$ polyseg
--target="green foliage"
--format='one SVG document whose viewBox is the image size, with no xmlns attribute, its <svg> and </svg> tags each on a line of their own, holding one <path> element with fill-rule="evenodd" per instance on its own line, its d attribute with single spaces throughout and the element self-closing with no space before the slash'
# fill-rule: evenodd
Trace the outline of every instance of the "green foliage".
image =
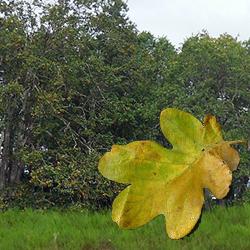
<svg viewBox="0 0 250 250">
<path fill-rule="evenodd" d="M 31 173 L 26 173 L 24 177 L 25 181 L 21 184 L 7 188 L 2 192 L 1 196 L 0 209 L 4 210 L 11 207 L 17 207 L 24 208 L 29 207 L 47 209 L 53 207 L 62 207 L 66 208 L 74 206 L 81 208 L 98 209 L 108 207 L 116 194 L 121 188 L 121 186 L 112 183 L 101 176 L 96 170 L 96 163 L 100 156 L 94 152 L 88 155 L 83 154 L 75 150 L 70 153 L 72 154 L 57 155 L 57 159 L 55 164 L 47 164 L 44 159 L 48 155 L 44 156 L 41 152 L 30 152 L 32 153 L 23 152 L 25 162 L 33 167 Z"/>
<path fill-rule="evenodd" d="M 168 145 L 160 132 L 158 118 L 161 110 L 170 106 L 186 110 L 200 118 L 205 113 L 211 113 L 217 116 L 226 133 L 225 139 L 248 138 L 249 124 L 249 96 L 250 64 L 249 41 L 242 43 L 225 34 L 216 39 L 206 34 L 200 34 L 186 40 L 178 52 L 166 38 L 157 38 L 146 32 L 139 33 L 127 17 L 127 6 L 122 0 L 100 1 L 57 1 L 49 5 L 41 1 L 28 2 L 3 0 L 0 4 L 0 70 L 3 74 L 3 82 L 0 87 L 0 109 L 1 131 L 8 131 L 11 137 L 6 148 L 8 163 L 7 172 L 0 171 L 0 186 L 8 188 L 2 194 L 5 207 L 14 205 L 39 207 L 37 200 L 42 200 L 41 204 L 66 206 L 78 203 L 95 208 L 110 205 L 114 196 L 122 187 L 106 181 L 97 173 L 98 155 L 108 150 L 112 144 L 125 144 L 134 140 L 155 140 Z M 241 149 L 242 160 L 237 176 L 250 175 L 249 168 L 250 159 L 248 153 Z M 93 180 L 99 183 L 94 185 Z"/>
</svg>

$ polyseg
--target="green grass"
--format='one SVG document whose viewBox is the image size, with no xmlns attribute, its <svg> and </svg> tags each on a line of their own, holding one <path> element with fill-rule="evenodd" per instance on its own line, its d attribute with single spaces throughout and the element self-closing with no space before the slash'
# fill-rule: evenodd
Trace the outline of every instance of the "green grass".
<svg viewBox="0 0 250 250">
<path fill-rule="evenodd" d="M 27 250 L 32 249 L 68 249 L 95 250 L 100 249 L 104 250 L 123 249 L 133 250 L 140 249 L 151 249 L 155 250 L 162 249 L 168 249 L 172 250 L 179 249 L 183 250 L 188 249 L 207 249 L 211 250 L 216 249 L 220 250 L 227 249 L 241 249 L 250 250 L 250 205 L 246 206 L 226 208 L 217 208 L 211 212 L 207 212 L 203 214 L 201 222 L 197 230 L 192 234 L 181 240 L 170 240 L 165 233 L 165 224 L 163 216 L 158 217 L 150 223 L 140 228 L 132 230 L 120 230 L 111 220 L 110 213 L 73 212 L 47 211 L 36 211 L 28 210 L 24 211 L 14 210 L 5 211 L 0 214 L 0 249 L 6 250 L 13 249 L 23 249 Z"/>
</svg>

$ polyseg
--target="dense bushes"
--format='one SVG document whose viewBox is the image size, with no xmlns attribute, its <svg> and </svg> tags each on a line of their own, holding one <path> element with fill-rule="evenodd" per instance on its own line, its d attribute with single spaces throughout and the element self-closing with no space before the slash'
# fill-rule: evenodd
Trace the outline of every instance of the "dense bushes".
<svg viewBox="0 0 250 250">
<path fill-rule="evenodd" d="M 58 164 L 54 165 L 46 165 L 42 164 L 36 169 L 32 170 L 31 174 L 27 173 L 26 174 L 27 181 L 25 181 L 21 184 L 6 188 L 5 189 L 1 196 L 0 208 L 4 209 L 8 207 L 15 207 L 17 206 L 23 208 L 27 207 L 42 208 L 44 209 L 56 206 L 64 208 L 71 207 L 86 207 L 94 209 L 109 207 L 117 191 L 121 189 L 122 187 L 107 180 L 96 172 L 96 166 L 99 155 L 92 153 L 88 156 L 76 151 L 70 157 L 67 155 L 61 155 L 58 159 Z"/>
<path fill-rule="evenodd" d="M 127 17 L 127 7 L 121 0 L 103 1 L 64 1 L 51 5 L 36 2 L 35 4 L 40 11 L 38 16 L 33 6 L 22 1 L 14 4 L 6 0 L 0 3 L 0 71 L 4 73 L 0 89 L 0 100 L 2 140 L 2 159 L 0 167 L 0 185 L 2 189 L 2 207 L 11 206 L 30 206 L 39 207 L 80 205 L 97 208 L 109 206 L 115 194 L 122 187 L 102 178 L 97 171 L 98 157 L 116 143 L 122 144 L 134 140 L 152 139 L 168 146 L 159 129 L 159 114 L 164 107 L 177 107 L 191 112 L 201 119 L 207 112 L 216 115 L 226 132 L 226 139 L 246 138 L 249 130 L 249 99 L 250 63 L 249 42 L 241 43 L 227 34 L 214 39 L 205 33 L 187 39 L 180 50 L 176 50 L 165 37 L 157 39 L 147 32 L 139 33 Z M 242 158 L 241 165 L 235 176 L 249 176 L 249 156 L 245 149 L 240 148 Z"/>
</svg>

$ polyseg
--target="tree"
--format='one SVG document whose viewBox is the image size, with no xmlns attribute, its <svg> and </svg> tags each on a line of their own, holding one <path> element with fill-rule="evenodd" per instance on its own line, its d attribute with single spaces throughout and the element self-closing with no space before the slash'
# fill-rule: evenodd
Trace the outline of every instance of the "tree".
<svg viewBox="0 0 250 250">
<path fill-rule="evenodd" d="M 22 180 L 25 185 L 23 193 L 43 193 L 50 202 L 62 203 L 93 200 L 99 199 L 99 203 L 108 204 L 117 186 L 106 182 L 96 172 L 98 153 L 104 151 L 114 143 L 123 143 L 143 135 L 149 137 L 155 133 L 145 126 L 144 121 L 150 121 L 150 113 L 145 115 L 144 105 L 148 105 L 149 97 L 157 86 L 157 79 L 165 78 L 165 69 L 168 59 L 158 62 L 161 53 L 169 54 L 170 58 L 176 53 L 166 39 L 155 40 L 153 54 L 143 43 L 143 34 L 139 37 L 134 25 L 126 18 L 127 6 L 121 1 L 59 1 L 49 6 L 41 2 L 30 4 L 24 1 L 20 1 L 14 4 L 7 1 L 2 4 L 1 13 L 3 13 L 1 35 L 2 43 L 1 52 L 6 85 L 2 85 L 1 94 L 1 106 L 3 117 L 3 129 L 11 134 L 11 142 L 4 146 L 4 150 L 8 150 L 8 169 L 18 169 L 18 178 L 14 181 L 6 181 L 6 167 L 2 167 L 2 189 Z M 38 17 L 33 6 L 38 6 L 41 11 Z M 12 33 L 5 31 L 11 26 Z M 94 196 L 92 188 L 96 188 Z M 134 133 L 131 127 L 136 128 Z M 6 138 L 3 143 L 7 143 Z"/>
<path fill-rule="evenodd" d="M 0 9 L 2 16 L 0 19 L 0 41 L 1 39 L 0 53 L 1 71 L 3 75 L 1 86 L 1 136 L 2 146 L 0 164 L 0 189 L 2 189 L 6 186 L 19 182 L 23 171 L 23 163 L 15 156 L 15 152 L 24 145 L 27 139 L 27 132 L 26 128 L 29 122 L 27 117 L 29 97 L 29 87 L 24 83 L 29 76 L 22 73 L 23 67 L 22 58 L 25 53 L 27 53 L 26 48 L 28 37 L 26 33 L 27 29 L 25 22 L 17 17 L 18 13 L 16 11 L 12 12 L 15 4 L 4 1 L 0 5 Z"/>
<path fill-rule="evenodd" d="M 167 144 L 159 131 L 158 117 L 161 110 L 167 107 L 175 107 L 190 111 L 198 117 L 205 112 L 210 112 L 220 117 L 220 122 L 224 123 L 229 137 L 235 138 L 239 135 L 245 136 L 249 122 L 248 110 L 249 106 L 248 86 L 249 74 L 249 43 L 242 44 L 229 36 L 223 36 L 218 39 L 211 38 L 207 35 L 200 35 L 188 39 L 178 53 L 166 38 L 156 38 L 148 32 L 139 33 L 134 25 L 127 17 L 127 6 L 122 0 L 72 0 L 56 1 L 48 5 L 42 1 L 14 1 L 5 0 L 0 3 L 0 119 L 2 148 L 0 167 L 0 188 L 6 190 L 13 185 L 11 192 L 7 192 L 6 199 L 19 201 L 23 204 L 27 201 L 37 203 L 38 208 L 44 201 L 53 204 L 72 204 L 76 202 L 90 203 L 94 206 L 110 204 L 114 194 L 120 187 L 110 182 L 105 182 L 97 172 L 97 164 L 99 155 L 108 150 L 112 144 L 123 144 L 135 140 L 152 139 Z M 248 156 L 243 152 L 243 163 L 247 165 Z"/>
<path fill-rule="evenodd" d="M 237 138 L 248 139 L 248 135 L 250 118 L 249 114 L 250 102 L 249 90 L 250 70 L 250 60 L 247 43 L 241 42 L 227 34 L 222 35 L 218 38 L 212 38 L 206 33 L 202 33 L 188 39 L 184 42 L 175 65 L 172 72 L 172 77 L 185 92 L 185 95 L 176 97 L 177 107 L 191 111 L 199 117 L 204 113 L 216 114 L 219 120 L 226 132 L 224 136 L 228 139 L 233 139 Z M 245 148 L 240 148 L 241 160 L 241 164 L 234 176 L 233 189 L 241 189 L 240 184 L 244 190 L 245 183 L 242 181 L 250 175 L 249 167 L 250 161 L 249 155 Z"/>
</svg>

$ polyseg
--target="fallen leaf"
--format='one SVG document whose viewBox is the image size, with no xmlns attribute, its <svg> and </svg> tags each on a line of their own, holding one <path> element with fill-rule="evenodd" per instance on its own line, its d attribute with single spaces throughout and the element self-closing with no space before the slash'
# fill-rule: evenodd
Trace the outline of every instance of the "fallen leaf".
<svg viewBox="0 0 250 250">
<path fill-rule="evenodd" d="M 162 111 L 160 117 L 160 125 L 164 135 L 172 145 L 172 149 L 168 149 L 153 141 L 136 141 L 123 146 L 113 145 L 111 152 L 107 152 L 100 160 L 98 168 L 102 175 L 111 180 L 122 183 L 129 184 L 116 198 L 113 203 L 112 210 L 112 219 L 122 228 L 135 228 L 143 225 L 151 220 L 159 214 L 163 214 L 166 219 L 166 230 L 170 238 L 175 239 L 179 239 L 190 233 L 199 219 L 204 201 L 204 188 L 208 188 L 214 195 L 218 199 L 225 197 L 228 192 L 232 179 L 232 171 L 236 169 L 240 160 L 238 152 L 230 146 L 231 144 L 238 143 L 242 143 L 242 141 L 224 141 L 222 137 L 220 126 L 214 116 L 208 115 L 205 118 L 203 124 L 191 114 L 173 108 L 169 108 Z"/>
</svg>

